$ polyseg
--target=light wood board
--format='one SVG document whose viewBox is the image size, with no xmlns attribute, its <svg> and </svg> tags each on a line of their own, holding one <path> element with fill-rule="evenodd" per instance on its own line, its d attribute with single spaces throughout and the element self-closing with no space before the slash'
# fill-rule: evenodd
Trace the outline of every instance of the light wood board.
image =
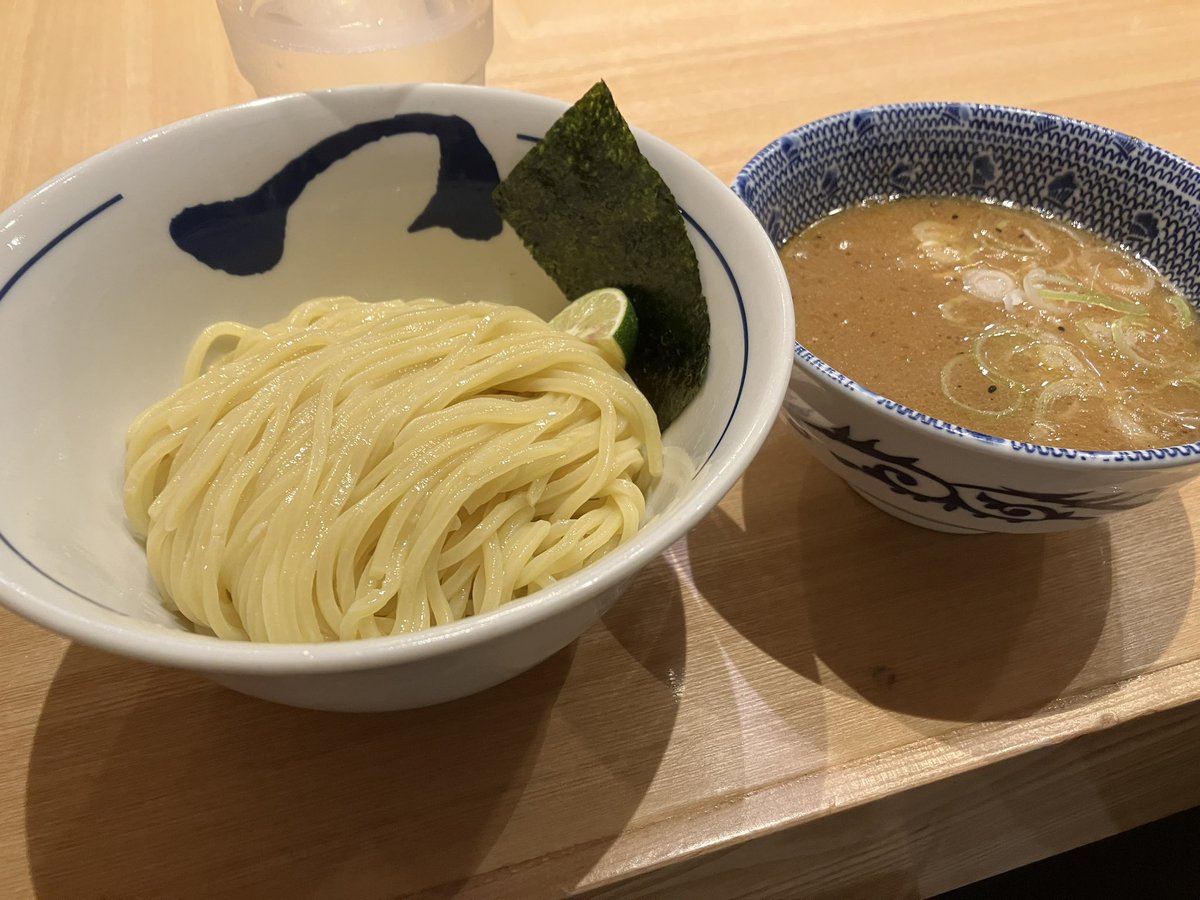
<svg viewBox="0 0 1200 900">
<path fill-rule="evenodd" d="M 887 519 L 806 458 L 800 440 L 780 424 L 742 481 L 691 535 L 645 571 L 604 621 L 539 668 L 482 696 L 419 712 L 353 717 L 301 712 L 246 699 L 185 674 L 143 666 L 73 645 L 0 612 L 0 897 L 388 897 L 418 892 L 533 898 L 595 889 L 620 895 L 916 896 L 955 886 L 1200 802 L 1195 698 L 1200 694 L 1200 608 L 1195 581 L 1200 485 L 1087 531 L 1052 537 L 947 537 Z M 1200 3 L 1099 0 L 865 0 L 843 3 L 498 0 L 490 83 L 572 100 L 604 76 L 630 121 L 683 148 L 727 182 L 758 148 L 791 127 L 846 108 L 912 99 L 986 100 L 1075 115 L 1135 134 L 1200 160 Z M 81 159 L 143 131 L 254 95 L 235 70 L 210 0 L 7 0 L 0 9 L 0 209 Z"/>
</svg>

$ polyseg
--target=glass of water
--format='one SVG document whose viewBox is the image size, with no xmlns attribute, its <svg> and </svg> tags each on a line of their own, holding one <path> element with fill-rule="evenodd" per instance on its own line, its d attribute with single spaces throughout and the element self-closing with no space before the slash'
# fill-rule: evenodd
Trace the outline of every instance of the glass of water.
<svg viewBox="0 0 1200 900">
<path fill-rule="evenodd" d="M 485 65 L 493 47 L 492 0 L 216 0 L 238 69 L 260 96 L 356 84 L 423 82 L 484 84 Z"/>
</svg>

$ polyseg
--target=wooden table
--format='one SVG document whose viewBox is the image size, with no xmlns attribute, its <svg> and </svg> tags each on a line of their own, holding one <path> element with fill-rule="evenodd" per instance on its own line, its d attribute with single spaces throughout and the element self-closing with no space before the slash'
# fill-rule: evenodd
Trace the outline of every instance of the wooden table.
<svg viewBox="0 0 1200 900">
<path fill-rule="evenodd" d="M 355 717 L 302 712 L 243 698 L 185 674 L 155 669 L 73 645 L 0 613 L 0 896 L 56 898 L 265 897 L 379 897 L 421 892 L 529 898 L 590 890 L 624 896 L 904 896 L 937 892 L 1200 803 L 1200 619 L 1195 562 L 1200 486 L 1085 532 L 1041 538 L 946 537 L 887 519 L 806 458 L 798 439 L 779 425 L 739 486 L 685 540 L 644 572 L 606 620 L 536 670 L 484 695 L 425 711 Z M 1191 0 L 944 0 L 601 2 L 498 0 L 490 83 L 571 99 L 604 76 L 630 120 L 678 145 L 727 181 L 756 149 L 791 127 L 835 111 L 881 102 L 934 98 L 995 101 L 1075 115 L 1136 134 L 1200 160 L 1200 5 Z M 0 11 L 0 209 L 64 168 L 120 140 L 200 111 L 252 98 L 233 66 L 212 0 L 6 0 Z"/>
</svg>

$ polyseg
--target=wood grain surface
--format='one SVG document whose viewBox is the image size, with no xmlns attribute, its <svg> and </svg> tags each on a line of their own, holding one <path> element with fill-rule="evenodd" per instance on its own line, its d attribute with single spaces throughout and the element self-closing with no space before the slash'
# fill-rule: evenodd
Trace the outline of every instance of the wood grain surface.
<svg viewBox="0 0 1200 900">
<path fill-rule="evenodd" d="M 387 897 L 414 894 L 536 898 L 584 891 L 621 896 L 925 896 L 1200 803 L 1200 609 L 1195 568 L 1200 485 L 1086 531 L 1048 537 L 945 537 L 898 523 L 869 507 L 805 456 L 800 440 L 780 424 L 742 481 L 692 533 L 644 571 L 606 619 L 539 668 L 478 697 L 422 711 L 353 717 L 298 711 L 247 699 L 186 674 L 148 667 L 73 645 L 0 611 L 0 896 L 8 898 Z M 837 110 L 920 98 L 994 101 L 1074 115 L 1127 131 L 1199 161 L 1200 5 L 1188 0 L 862 0 L 852 3 L 707 0 L 585 3 L 496 0 L 496 44 L 488 82 L 570 100 L 603 76 L 630 120 L 682 148 L 727 182 L 756 149 L 790 128 Z M 0 209 L 85 157 L 156 126 L 254 96 L 235 71 L 212 0 L 5 0 L 0 9 Z"/>
</svg>

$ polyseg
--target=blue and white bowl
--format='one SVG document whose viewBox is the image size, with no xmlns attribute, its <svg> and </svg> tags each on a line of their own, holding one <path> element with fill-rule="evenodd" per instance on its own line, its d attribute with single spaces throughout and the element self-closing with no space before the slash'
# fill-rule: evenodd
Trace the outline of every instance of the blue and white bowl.
<svg viewBox="0 0 1200 900">
<path fill-rule="evenodd" d="M 1123 245 L 1155 265 L 1195 303 L 1200 294 L 1200 168 L 1142 140 L 1091 124 L 1041 112 L 971 103 L 915 103 L 861 109 L 809 123 L 777 139 L 754 156 L 737 176 L 733 187 L 777 245 L 824 215 L 865 199 L 885 195 L 953 195 L 1006 200 L 1052 212 Z M 869 502 L 909 523 L 947 532 L 1046 532 L 1081 527 L 1114 512 L 1141 506 L 1200 472 L 1200 443 L 1130 451 L 1079 451 L 1001 439 L 938 420 L 872 392 L 822 361 L 797 341 L 783 414 L 806 440 L 813 453 Z"/>
<path fill-rule="evenodd" d="M 113 148 L 49 182 L 0 217 L 0 604 L 63 635 L 131 658 L 196 671 L 245 693 L 300 706 L 338 710 L 386 710 L 431 704 L 479 691 L 529 668 L 573 640 L 610 607 L 633 576 L 709 511 L 739 478 L 776 419 L 788 378 L 792 309 L 779 258 L 748 210 L 703 166 L 649 134 L 634 132 L 647 156 L 662 174 L 688 218 L 714 334 L 708 379 L 700 393 L 663 436 L 690 458 L 695 472 L 674 472 L 650 496 L 650 519 L 630 542 L 569 578 L 491 613 L 419 633 L 341 643 L 256 645 L 194 633 L 165 610 L 151 582 L 142 548 L 125 527 L 121 498 L 125 430 L 137 412 L 177 387 L 187 350 L 203 327 L 221 318 L 267 323 L 313 295 L 351 294 L 365 300 L 430 296 L 516 303 L 548 316 L 566 302 L 490 206 L 490 191 L 567 107 L 559 101 L 501 90 L 460 86 L 412 85 L 352 88 L 275 98 L 202 115 Z"/>
</svg>

